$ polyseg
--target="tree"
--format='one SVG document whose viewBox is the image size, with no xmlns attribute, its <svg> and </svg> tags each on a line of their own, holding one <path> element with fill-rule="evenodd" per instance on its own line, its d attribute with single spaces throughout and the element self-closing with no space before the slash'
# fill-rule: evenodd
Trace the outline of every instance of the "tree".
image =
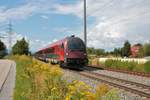
<svg viewBox="0 0 150 100">
<path fill-rule="evenodd" d="M 128 57 L 131 55 L 131 43 L 130 45 L 129 41 L 125 41 L 124 46 L 122 49 L 122 55 Z"/>
<path fill-rule="evenodd" d="M 96 49 L 92 47 L 93 48 L 87 48 L 88 55 L 89 54 L 93 54 L 98 56 L 103 55 L 105 55 L 105 53 L 104 49 Z"/>
<path fill-rule="evenodd" d="M 139 50 L 138 57 L 141 57 L 139 58 L 144 57 L 144 49 L 142 45 L 141 46 Z"/>
<path fill-rule="evenodd" d="M 114 55 L 116 56 L 120 56 L 121 54 L 121 48 L 115 48 L 113 52 Z"/>
<path fill-rule="evenodd" d="M 95 52 L 97 56 L 104 55 L 105 53 L 104 49 L 95 49 Z"/>
<path fill-rule="evenodd" d="M 145 43 L 143 47 L 144 51 L 144 56 L 150 56 L 150 43 Z"/>
<path fill-rule="evenodd" d="M 87 53 L 90 54 L 94 54 L 95 52 L 95 51 L 93 47 L 91 48 L 87 48 Z"/>
<path fill-rule="evenodd" d="M 29 45 L 23 37 L 20 41 L 16 41 L 18 42 L 12 47 L 12 53 L 15 54 L 24 55 L 22 54 L 28 55 L 29 53 Z"/>
<path fill-rule="evenodd" d="M 5 44 L 0 40 L 0 58 L 4 57 L 7 53 Z"/>
</svg>

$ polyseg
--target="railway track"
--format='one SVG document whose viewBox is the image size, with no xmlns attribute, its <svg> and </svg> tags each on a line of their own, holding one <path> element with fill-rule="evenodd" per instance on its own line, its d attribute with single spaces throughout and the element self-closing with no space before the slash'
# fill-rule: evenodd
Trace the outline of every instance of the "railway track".
<svg viewBox="0 0 150 100">
<path fill-rule="evenodd" d="M 106 68 L 102 66 L 103 67 L 99 66 L 96 66 L 90 65 L 87 67 L 91 67 L 99 69 L 99 68 L 102 69 L 106 70 L 111 71 L 117 72 L 124 73 L 132 75 L 135 75 L 143 77 L 150 77 L 150 74 L 148 73 L 143 72 L 131 71 L 118 69 L 112 68 Z"/>
<path fill-rule="evenodd" d="M 95 80 L 100 81 L 115 87 L 122 89 L 126 91 L 128 91 L 132 93 L 136 94 L 142 97 L 146 97 L 146 98 L 150 99 L 150 86 L 148 85 L 143 84 L 130 81 L 122 79 L 117 78 L 110 76 L 105 75 L 98 73 L 93 72 L 86 69 L 87 70 L 81 71 L 79 71 L 69 70 L 75 72 L 75 73 L 79 73 L 81 75 Z"/>
</svg>

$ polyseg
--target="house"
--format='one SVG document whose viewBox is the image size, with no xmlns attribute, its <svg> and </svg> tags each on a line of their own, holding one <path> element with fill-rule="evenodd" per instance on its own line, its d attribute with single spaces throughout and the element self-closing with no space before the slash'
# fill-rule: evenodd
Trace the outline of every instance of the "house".
<svg viewBox="0 0 150 100">
<path fill-rule="evenodd" d="M 131 57 L 136 58 L 139 56 L 140 48 L 143 46 L 140 44 L 136 44 L 132 46 L 131 49 Z"/>
</svg>

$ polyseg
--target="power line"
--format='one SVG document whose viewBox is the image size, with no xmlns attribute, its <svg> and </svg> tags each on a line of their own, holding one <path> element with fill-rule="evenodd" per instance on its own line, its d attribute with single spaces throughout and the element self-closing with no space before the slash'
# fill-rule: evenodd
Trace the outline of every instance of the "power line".
<svg viewBox="0 0 150 100">
<path fill-rule="evenodd" d="M 114 0 L 110 0 L 108 1 L 101 6 L 100 8 L 96 8 L 95 11 L 99 11 L 104 12 L 104 10 L 112 6 L 112 4 Z M 96 12 L 92 11 L 94 12 L 90 13 L 90 15 L 92 15 Z M 114 6 L 113 5 L 113 7 L 114 7 Z M 89 15 L 88 14 L 88 16 L 89 16 Z"/>
<path fill-rule="evenodd" d="M 2 31 L 1 31 L 0 36 L 0 38 L 4 39 L 2 38 L 7 38 L 7 36 L 3 36 L 7 34 L 4 34 L 4 31 L 3 33 L 4 29 L 5 31 L 6 27 L 7 24 L 1 24 L 0 26 L 0 30 L 1 30 L 3 30 L 3 31 Z"/>
<path fill-rule="evenodd" d="M 7 37 L 0 36 L 0 38 L 5 38 Z"/>
</svg>

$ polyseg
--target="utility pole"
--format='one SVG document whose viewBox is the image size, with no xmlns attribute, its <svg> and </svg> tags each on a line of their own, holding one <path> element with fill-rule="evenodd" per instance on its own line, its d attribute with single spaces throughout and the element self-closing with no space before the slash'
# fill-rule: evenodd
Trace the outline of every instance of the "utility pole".
<svg viewBox="0 0 150 100">
<path fill-rule="evenodd" d="M 86 15 L 86 0 L 84 0 L 84 40 L 86 48 L 87 46 L 87 23 L 86 20 L 87 22 Z"/>
<path fill-rule="evenodd" d="M 13 34 L 12 29 L 12 25 L 11 21 L 9 21 L 8 28 L 8 37 L 9 41 L 8 39 L 9 43 L 9 53 L 11 53 L 12 41 L 12 32 Z"/>
</svg>

